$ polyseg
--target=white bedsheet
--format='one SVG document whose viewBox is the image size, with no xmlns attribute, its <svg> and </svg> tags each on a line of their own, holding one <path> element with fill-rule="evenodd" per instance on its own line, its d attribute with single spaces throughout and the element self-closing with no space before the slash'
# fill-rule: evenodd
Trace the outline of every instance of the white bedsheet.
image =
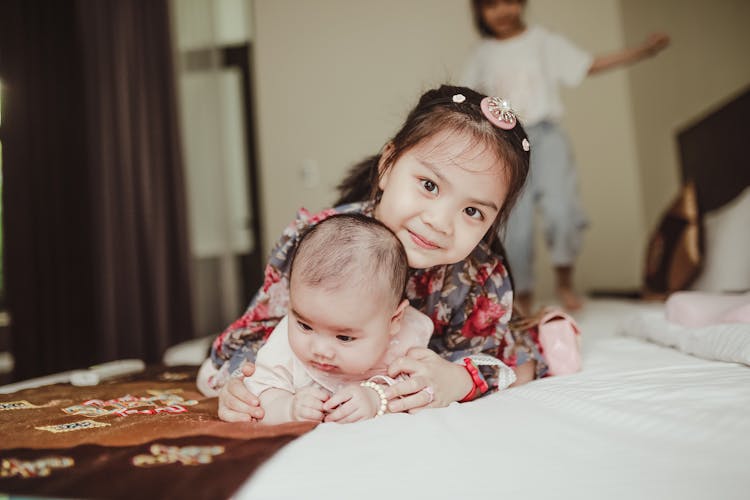
<svg viewBox="0 0 750 500">
<path fill-rule="evenodd" d="M 498 393 L 475 402 L 411 415 L 398 414 L 349 425 L 324 424 L 289 444 L 265 464 L 237 494 L 237 498 L 268 499 L 315 499 L 454 498 L 595 499 L 606 498 L 659 499 L 750 498 L 750 368 L 743 365 L 704 360 L 636 339 L 613 336 L 620 316 L 642 306 L 608 301 L 590 303 L 578 318 L 583 332 L 584 369 L 580 374 L 545 379 Z"/>
<path fill-rule="evenodd" d="M 632 315 L 622 323 L 622 334 L 640 338 L 678 349 L 683 352 L 707 359 L 740 363 L 750 366 L 750 323 L 721 323 L 698 327 L 690 328 L 667 321 L 663 312 L 657 311 L 649 311 Z"/>
</svg>

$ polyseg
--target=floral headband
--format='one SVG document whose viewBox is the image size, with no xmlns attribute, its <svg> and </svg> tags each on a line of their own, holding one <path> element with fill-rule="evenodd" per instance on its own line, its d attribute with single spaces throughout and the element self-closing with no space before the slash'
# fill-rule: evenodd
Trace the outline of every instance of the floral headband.
<svg viewBox="0 0 750 500">
<path fill-rule="evenodd" d="M 507 100 L 497 97 L 484 97 L 480 103 L 480 107 L 485 117 L 495 126 L 504 130 L 511 130 L 515 127 L 517 120 L 515 111 L 511 108 L 510 104 Z M 455 94 L 452 99 L 454 103 L 463 103 L 467 98 L 462 94 Z M 530 149 L 530 144 L 527 138 L 523 138 L 522 144 L 523 149 L 528 152 Z"/>
</svg>

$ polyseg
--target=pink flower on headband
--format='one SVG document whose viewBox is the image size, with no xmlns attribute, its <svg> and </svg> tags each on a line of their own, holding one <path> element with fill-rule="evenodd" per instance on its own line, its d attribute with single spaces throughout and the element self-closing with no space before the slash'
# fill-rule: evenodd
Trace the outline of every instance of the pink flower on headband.
<svg viewBox="0 0 750 500">
<path fill-rule="evenodd" d="M 481 109 L 486 118 L 494 125 L 505 130 L 510 130 L 514 128 L 517 122 L 515 114 L 507 100 L 496 97 L 484 97 L 481 102 Z"/>
</svg>

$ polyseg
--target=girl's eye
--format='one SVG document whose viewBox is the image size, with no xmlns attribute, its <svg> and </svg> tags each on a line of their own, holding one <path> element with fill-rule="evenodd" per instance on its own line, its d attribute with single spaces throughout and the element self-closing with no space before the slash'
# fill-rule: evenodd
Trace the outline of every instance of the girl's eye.
<svg viewBox="0 0 750 500">
<path fill-rule="evenodd" d="M 483 220 L 484 218 L 482 212 L 477 209 L 473 207 L 467 207 L 464 211 L 469 217 L 474 218 L 479 220 Z"/>
<path fill-rule="evenodd" d="M 422 178 L 421 183 L 424 189 L 428 192 L 433 194 L 437 194 L 438 190 L 438 188 L 436 184 L 432 181 L 428 179 L 423 179 Z"/>
<path fill-rule="evenodd" d="M 355 338 L 350 336 L 342 335 L 337 335 L 337 339 L 342 342 L 347 343 L 355 340 Z"/>
<path fill-rule="evenodd" d="M 312 327 L 300 321 L 297 321 L 298 326 L 304 331 L 312 331 Z"/>
</svg>

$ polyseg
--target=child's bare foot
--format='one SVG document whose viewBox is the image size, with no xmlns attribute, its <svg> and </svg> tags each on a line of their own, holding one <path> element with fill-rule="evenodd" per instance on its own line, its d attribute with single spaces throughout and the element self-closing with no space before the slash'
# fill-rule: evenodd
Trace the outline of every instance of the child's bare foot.
<svg viewBox="0 0 750 500">
<path fill-rule="evenodd" d="M 564 309 L 571 311 L 579 310 L 583 305 L 582 299 L 575 293 L 573 286 L 573 265 L 568 265 L 566 266 L 556 266 L 555 268 L 557 283 L 557 295 Z"/>
<path fill-rule="evenodd" d="M 583 305 L 583 301 L 573 289 L 568 287 L 559 287 L 557 290 L 557 294 L 560 301 L 564 309 L 571 311 L 576 311 L 580 309 Z"/>
</svg>

